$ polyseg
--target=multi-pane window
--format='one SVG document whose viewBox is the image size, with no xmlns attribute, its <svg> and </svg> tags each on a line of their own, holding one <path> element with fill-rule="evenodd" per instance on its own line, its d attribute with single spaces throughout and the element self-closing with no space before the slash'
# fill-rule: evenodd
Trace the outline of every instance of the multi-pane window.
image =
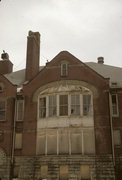
<svg viewBox="0 0 122 180">
<path fill-rule="evenodd" d="M 5 120 L 5 101 L 1 100 L 0 101 L 0 121 Z"/>
<path fill-rule="evenodd" d="M 17 121 L 22 121 L 23 120 L 24 112 L 24 101 L 22 100 L 18 100 L 17 103 Z"/>
<path fill-rule="evenodd" d="M 83 95 L 83 115 L 89 115 L 91 107 L 91 95 Z"/>
<path fill-rule="evenodd" d="M 118 116 L 118 106 L 117 95 L 116 94 L 112 94 L 111 96 L 112 102 L 112 115 L 116 116 L 117 114 Z"/>
<path fill-rule="evenodd" d="M 39 106 L 39 117 L 41 118 L 46 117 L 46 97 L 42 97 L 41 99 L 40 97 Z"/>
<path fill-rule="evenodd" d="M 80 115 L 80 95 L 78 94 L 74 95 L 71 95 L 71 115 Z"/>
<path fill-rule="evenodd" d="M 39 102 L 39 118 L 51 117 L 56 116 L 83 116 L 81 115 L 85 116 L 92 115 L 92 109 L 91 96 L 92 95 L 88 94 L 83 95 L 79 93 L 80 94 L 76 94 L 72 93 L 74 94 L 62 94 L 48 95 L 44 97 L 40 97 Z"/>
<path fill-rule="evenodd" d="M 59 112 L 60 116 L 63 116 L 68 115 L 68 95 L 60 95 L 59 98 L 60 96 L 59 101 L 60 102 L 59 105 L 60 107 Z"/>
<path fill-rule="evenodd" d="M 56 116 L 57 111 L 56 110 L 57 107 L 55 106 L 57 105 L 56 102 L 56 96 L 52 95 L 54 96 L 49 96 L 49 116 Z"/>
<path fill-rule="evenodd" d="M 68 74 L 68 64 L 67 63 L 63 63 L 62 65 L 61 63 L 61 76 L 67 76 Z"/>
</svg>

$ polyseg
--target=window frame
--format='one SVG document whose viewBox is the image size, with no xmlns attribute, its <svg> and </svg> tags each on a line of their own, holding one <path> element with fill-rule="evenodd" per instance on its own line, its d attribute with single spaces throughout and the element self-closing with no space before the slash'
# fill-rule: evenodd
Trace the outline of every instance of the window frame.
<svg viewBox="0 0 122 180">
<path fill-rule="evenodd" d="M 54 95 L 49 95 L 48 98 L 48 116 L 51 117 L 57 116 L 57 96 L 53 94 Z M 55 113 L 52 113 L 51 111 L 52 115 L 50 113 L 51 108 L 52 109 L 55 108 Z M 50 105 L 50 100 L 51 96 L 53 98 L 55 98 L 55 100 L 53 99 Z M 54 102 L 55 102 L 55 103 L 54 104 Z"/>
<path fill-rule="evenodd" d="M 61 65 L 61 76 L 64 77 L 68 76 L 68 63 L 66 62 L 62 62 Z"/>
<path fill-rule="evenodd" d="M 40 119 L 46 118 L 48 116 L 47 109 L 48 109 L 47 106 L 47 97 L 45 96 L 40 96 L 39 99 L 39 106 L 38 107 L 39 110 L 38 113 L 39 111 L 38 116 Z M 45 109 L 45 116 L 43 117 L 39 114 L 41 114 L 40 110 L 41 112 L 40 103 L 40 99 L 45 99 L 45 106 L 42 108 Z"/>
<path fill-rule="evenodd" d="M 76 116 L 78 117 L 93 116 L 93 95 L 90 93 L 82 93 L 78 91 L 74 92 L 69 93 L 71 92 L 59 93 L 55 93 L 43 95 L 40 94 L 39 98 L 38 99 L 38 118 L 41 119 L 55 117 L 74 117 L 72 116 L 76 117 Z M 79 97 L 79 105 L 78 103 L 79 109 L 79 113 L 77 114 L 73 114 L 71 113 L 72 105 L 71 100 L 72 96 L 76 96 L 77 94 Z M 89 113 L 86 115 L 83 114 L 83 95 L 88 95 L 90 96 L 90 100 Z M 63 96 L 67 96 L 67 114 L 62 114 L 61 116 L 60 111 L 60 97 Z M 54 115 L 50 115 L 49 104 L 49 97 L 51 96 L 55 96 L 56 100 L 56 113 Z M 46 108 L 45 111 L 45 115 L 44 117 L 40 116 L 40 99 L 43 99 L 41 98 L 45 98 L 45 103 L 46 101 L 45 108 Z M 77 104 L 76 105 L 77 107 Z"/>
<path fill-rule="evenodd" d="M 81 94 L 79 93 L 73 93 L 75 94 L 71 94 L 70 97 L 70 102 L 71 100 L 70 107 L 70 116 L 80 116 L 81 114 L 81 104 L 83 104 L 83 102 L 81 100 Z M 75 107 L 74 109 L 76 109 L 77 106 L 79 109 L 79 113 L 77 114 L 78 113 L 74 114 L 72 112 L 72 106 Z M 75 96 L 75 103 L 72 103 L 72 97 Z M 79 100 L 78 98 L 79 103 L 79 105 L 76 101 L 76 96 L 79 96 Z"/>
<path fill-rule="evenodd" d="M 59 112 L 58 116 L 62 117 L 65 116 L 69 116 L 69 98 L 68 94 L 59 94 Z M 67 96 L 67 104 L 60 104 L 60 97 L 63 96 Z M 63 115 L 60 114 L 61 110 L 60 108 L 61 108 L 62 106 L 62 108 L 67 107 L 67 114 L 63 114 Z"/>
<path fill-rule="evenodd" d="M 5 108 L 1 110 L 0 108 L 0 113 L 3 112 L 4 112 L 4 119 L 0 119 L 0 122 L 5 121 L 6 121 L 6 111 L 7 105 L 6 104 L 6 100 L 2 100 L 1 98 L 0 102 L 4 102 L 4 104 Z"/>
<path fill-rule="evenodd" d="M 111 94 L 111 107 L 112 113 L 112 117 L 118 117 L 119 115 L 118 102 L 118 95 L 114 93 L 115 94 Z M 116 104 L 114 106 L 114 103 L 112 101 L 112 96 L 115 96 L 116 98 Z M 116 107 L 116 111 L 117 113 L 115 115 L 113 108 Z"/>
<path fill-rule="evenodd" d="M 92 113 L 92 107 L 91 109 L 92 105 L 92 95 L 90 94 L 85 94 L 81 95 L 83 96 L 82 102 L 83 108 L 83 116 L 88 116 L 92 114 L 91 111 Z M 90 96 L 90 103 L 88 103 L 88 98 L 86 103 L 85 101 L 84 103 L 84 97 L 87 96 L 85 97 Z M 84 108 L 86 106 L 88 108 L 86 114 L 85 115 Z M 88 106 L 89 106 L 90 107 L 88 107 Z"/>
</svg>

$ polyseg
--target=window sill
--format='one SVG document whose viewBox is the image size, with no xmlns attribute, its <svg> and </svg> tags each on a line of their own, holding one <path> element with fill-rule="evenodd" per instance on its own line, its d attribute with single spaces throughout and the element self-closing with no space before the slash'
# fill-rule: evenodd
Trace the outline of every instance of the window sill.
<svg viewBox="0 0 122 180">
<path fill-rule="evenodd" d="M 6 122 L 6 120 L 0 120 L 0 122 Z"/>
<path fill-rule="evenodd" d="M 119 115 L 112 115 L 113 118 L 119 118 Z"/>
</svg>

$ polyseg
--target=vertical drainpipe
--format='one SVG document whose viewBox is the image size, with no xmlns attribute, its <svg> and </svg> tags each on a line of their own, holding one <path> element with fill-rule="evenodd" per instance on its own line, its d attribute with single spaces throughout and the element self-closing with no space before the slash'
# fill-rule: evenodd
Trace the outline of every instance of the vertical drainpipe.
<svg viewBox="0 0 122 180">
<path fill-rule="evenodd" d="M 14 178 L 13 177 L 14 163 L 14 156 L 15 142 L 15 134 L 16 120 L 16 112 L 17 106 L 16 108 L 17 104 L 17 101 L 15 96 L 15 106 L 14 110 L 15 108 L 14 114 L 14 118 L 13 131 L 12 142 L 12 146 L 11 159 L 11 175 L 10 179 Z"/>
<path fill-rule="evenodd" d="M 113 132 L 113 128 L 112 115 L 112 108 L 111 104 L 112 104 L 111 98 L 111 94 L 109 91 L 109 102 L 110 116 L 110 123 L 111 131 L 111 135 L 112 149 L 112 154 L 114 169 L 115 167 L 115 157 L 114 144 Z"/>
</svg>

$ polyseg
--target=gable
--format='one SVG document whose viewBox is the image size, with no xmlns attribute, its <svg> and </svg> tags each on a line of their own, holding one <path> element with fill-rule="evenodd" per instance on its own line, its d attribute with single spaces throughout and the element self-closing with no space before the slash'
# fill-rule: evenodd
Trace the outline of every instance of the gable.
<svg viewBox="0 0 122 180">
<path fill-rule="evenodd" d="M 70 65 L 83 64 L 80 60 L 67 51 L 62 51 L 52 59 L 47 65 L 50 66 L 56 66 L 60 64 L 62 63 L 60 62 L 69 62 Z"/>
<path fill-rule="evenodd" d="M 0 91 L 0 96 L 3 97 L 16 96 L 16 90 L 17 86 L 12 84 L 4 75 L 0 75 L 0 85 L 2 88 L 1 93 Z"/>
<path fill-rule="evenodd" d="M 34 93 L 36 90 L 42 86 L 51 82 L 55 82 L 65 80 L 73 80 L 85 82 L 94 86 L 98 88 L 108 87 L 108 79 L 106 79 L 97 73 L 85 64 L 68 52 L 66 51 L 61 51 L 57 56 L 52 59 L 52 61 L 48 62 L 44 68 L 38 74 L 35 78 L 26 84 L 24 86 L 24 92 L 25 90 L 28 94 L 28 90 L 31 94 L 32 91 Z M 65 61 L 68 65 L 68 72 L 65 77 L 61 75 L 61 63 L 64 63 Z"/>
</svg>

